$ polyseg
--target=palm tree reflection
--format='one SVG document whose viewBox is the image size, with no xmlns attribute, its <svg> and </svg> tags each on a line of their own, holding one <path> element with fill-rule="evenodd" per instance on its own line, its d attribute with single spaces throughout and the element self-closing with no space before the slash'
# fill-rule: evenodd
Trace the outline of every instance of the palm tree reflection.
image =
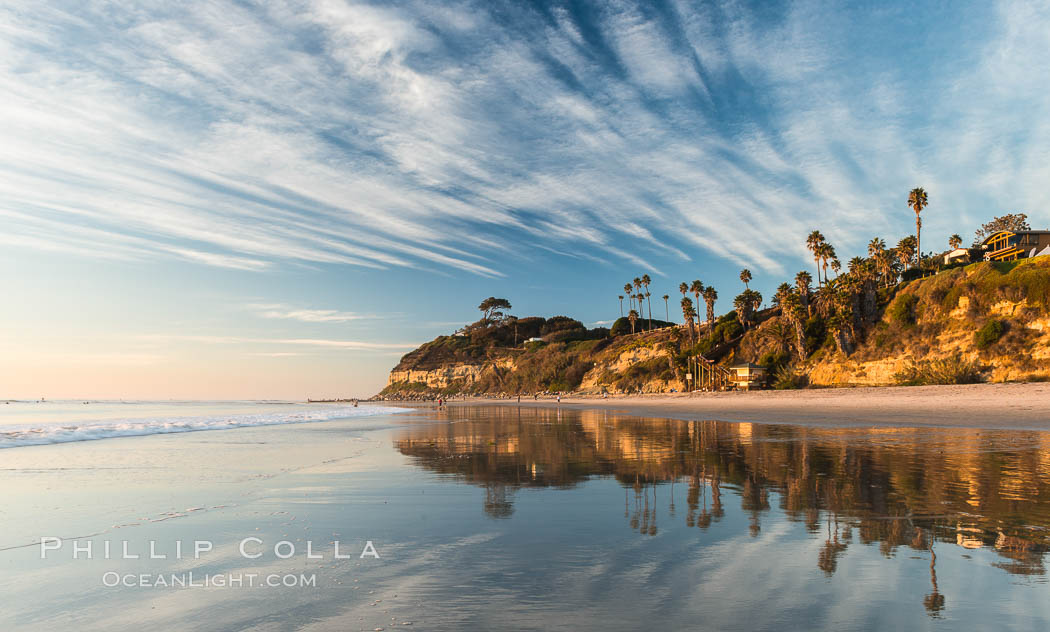
<svg viewBox="0 0 1050 632">
<path fill-rule="evenodd" d="M 841 429 L 619 417 L 592 411 L 465 407 L 445 410 L 441 422 L 406 428 L 398 436 L 394 446 L 420 466 L 485 488 L 484 514 L 498 520 L 512 517 L 514 492 L 523 487 L 570 488 L 594 478 L 613 478 L 625 487 L 624 517 L 631 531 L 655 537 L 661 512 L 674 524 L 674 494 L 662 511 L 658 505 L 659 486 L 685 481 L 687 510 L 680 524 L 707 530 L 726 516 L 725 491 L 737 496 L 751 536 L 761 534 L 763 516 L 776 504 L 780 514 L 814 534 L 825 533 L 816 566 L 828 576 L 834 575 L 856 529 L 861 545 L 875 545 L 889 559 L 902 545 L 930 553 L 932 592 L 923 601 L 931 615 L 942 611 L 946 602 L 935 581 L 934 524 L 941 524 L 941 542 L 993 550 L 1005 560 L 995 566 L 1016 574 L 1045 574 L 1043 558 L 1050 544 L 1050 438 L 1041 433 L 999 433 L 984 431 L 913 429 Z"/>
</svg>

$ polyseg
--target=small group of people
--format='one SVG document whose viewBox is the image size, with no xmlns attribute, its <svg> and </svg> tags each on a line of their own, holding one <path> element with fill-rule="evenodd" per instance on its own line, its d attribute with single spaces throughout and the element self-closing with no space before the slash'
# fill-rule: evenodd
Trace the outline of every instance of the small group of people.
<svg viewBox="0 0 1050 632">
<path fill-rule="evenodd" d="M 556 399 L 559 404 L 561 400 L 561 396 L 559 391 L 556 395 Z M 518 393 L 517 398 L 517 402 L 520 403 L 521 401 L 521 395 L 522 394 Z M 533 397 L 535 398 L 533 399 L 538 401 L 538 393 L 534 393 Z"/>
</svg>

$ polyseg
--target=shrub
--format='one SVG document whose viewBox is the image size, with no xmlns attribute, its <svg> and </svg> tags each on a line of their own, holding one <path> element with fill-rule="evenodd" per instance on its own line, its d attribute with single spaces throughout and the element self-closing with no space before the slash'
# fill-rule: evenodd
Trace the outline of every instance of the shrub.
<svg viewBox="0 0 1050 632">
<path fill-rule="evenodd" d="M 806 348 L 811 350 L 819 348 L 823 343 L 827 337 L 826 324 L 817 314 L 808 319 L 805 325 L 805 332 Z"/>
<path fill-rule="evenodd" d="M 925 360 L 918 362 L 910 362 L 906 368 L 894 376 L 897 383 L 906 386 L 929 385 L 971 384 L 981 382 L 980 367 L 974 362 L 962 359 L 961 356 L 955 355 L 943 359 Z"/>
<path fill-rule="evenodd" d="M 737 337 L 743 333 L 743 327 L 736 318 L 731 320 L 727 320 L 716 325 L 714 333 L 714 338 L 719 342 L 727 342 Z"/>
<path fill-rule="evenodd" d="M 913 267 L 903 271 L 901 275 L 901 282 L 906 283 L 921 277 L 926 272 L 918 268 Z"/>
<path fill-rule="evenodd" d="M 915 324 L 916 320 L 915 312 L 918 301 L 918 297 L 913 294 L 906 293 L 898 296 L 889 307 L 889 316 L 891 321 L 905 327 L 909 327 Z"/>
<path fill-rule="evenodd" d="M 991 319 L 974 334 L 974 343 L 978 349 L 985 350 L 993 344 L 999 341 L 1005 331 L 1005 327 L 1003 322 L 999 320 Z"/>
<path fill-rule="evenodd" d="M 790 358 L 789 354 L 770 350 L 763 354 L 758 360 L 758 364 L 767 367 L 768 372 L 775 372 L 787 364 Z"/>
<path fill-rule="evenodd" d="M 808 375 L 802 372 L 795 367 L 789 366 L 783 366 L 778 369 L 774 375 L 773 385 L 776 390 L 784 390 L 806 388 L 809 383 Z"/>
</svg>

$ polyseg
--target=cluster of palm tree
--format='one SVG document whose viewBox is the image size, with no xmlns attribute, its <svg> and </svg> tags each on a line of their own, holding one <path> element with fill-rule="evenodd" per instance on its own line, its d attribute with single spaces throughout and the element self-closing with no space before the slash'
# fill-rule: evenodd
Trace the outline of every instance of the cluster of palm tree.
<svg viewBox="0 0 1050 632">
<path fill-rule="evenodd" d="M 788 330 L 800 359 L 804 359 L 806 353 L 805 330 L 808 319 L 815 315 L 821 317 L 834 335 L 838 347 L 847 353 L 852 351 L 860 327 L 875 318 L 878 288 L 895 285 L 904 271 L 922 261 L 920 248 L 921 212 L 928 206 L 928 195 L 922 187 L 909 191 L 908 205 L 916 214 L 916 235 L 903 237 L 892 249 L 878 236 L 869 242 L 866 257 L 855 257 L 849 261 L 845 273 L 834 247 L 818 229 L 807 236 L 806 246 L 813 256 L 816 269 L 817 290 L 812 289 L 813 277 L 808 271 L 801 271 L 795 276 L 794 285 L 785 282 L 778 288 L 773 301 L 790 326 Z M 682 316 L 693 343 L 699 338 L 701 297 L 706 303 L 707 330 L 713 331 L 715 318 L 714 307 L 719 295 L 715 288 L 706 286 L 699 280 L 680 283 Z M 647 305 L 650 331 L 652 327 L 650 276 L 644 275 L 624 285 L 624 294 L 619 296 L 622 318 L 624 297 L 629 298 L 628 315 L 634 333 L 637 320 L 644 317 Z M 748 287 L 753 278 L 750 270 L 744 268 L 739 277 L 746 289 L 734 298 L 733 305 L 739 321 L 745 329 L 751 326 L 763 300 L 762 295 Z M 962 238 L 956 233 L 949 238 L 949 245 L 953 250 L 962 244 Z M 665 312 L 669 319 L 668 295 L 664 294 Z"/>
<path fill-rule="evenodd" d="M 745 284 L 745 290 L 734 299 L 734 307 L 741 325 L 746 328 L 752 323 L 754 313 L 760 309 L 763 299 L 760 293 L 749 288 L 749 284 L 752 279 L 752 275 L 751 271 L 747 269 L 743 269 L 740 274 L 739 279 Z"/>
<path fill-rule="evenodd" d="M 823 286 L 824 282 L 827 278 L 827 270 L 829 266 L 837 273 L 841 267 L 834 247 L 830 244 L 819 230 L 813 230 L 807 238 L 807 248 L 813 255 L 817 270 L 817 278 L 818 286 Z"/>
<path fill-rule="evenodd" d="M 623 300 L 626 296 L 629 300 L 629 311 L 627 316 L 631 323 L 632 333 L 636 332 L 636 323 L 640 318 L 644 317 L 646 304 L 648 304 L 648 329 L 652 330 L 651 294 L 648 290 L 652 280 L 647 273 L 642 276 L 636 278 L 624 285 L 624 295 L 619 295 L 621 317 L 623 317 Z M 665 295 L 665 301 L 669 297 Z"/>
<path fill-rule="evenodd" d="M 690 331 L 690 341 L 695 340 L 699 335 L 699 314 L 697 310 L 700 306 L 701 296 L 706 304 L 707 326 L 710 332 L 714 327 L 714 307 L 718 297 L 718 291 L 712 286 L 706 286 L 699 280 L 695 280 L 690 283 L 684 282 L 680 283 L 679 290 L 683 296 L 681 303 L 684 321 Z M 694 295 L 696 302 L 689 298 L 690 292 Z"/>
</svg>

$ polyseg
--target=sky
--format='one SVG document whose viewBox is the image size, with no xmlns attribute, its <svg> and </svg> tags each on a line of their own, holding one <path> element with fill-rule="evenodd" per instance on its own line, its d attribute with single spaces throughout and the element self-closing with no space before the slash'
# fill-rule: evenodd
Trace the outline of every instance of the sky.
<svg viewBox="0 0 1050 632">
<path fill-rule="evenodd" d="M 1027 212 L 1034 228 L 1050 228 L 1050 63 L 1050 6 L 1045 2 L 690 2 L 683 0 L 635 2 L 350 2 L 346 0 L 133 2 L 4 0 L 0 13 L 0 397 L 207 399 L 367 396 L 377 392 L 402 353 L 479 317 L 476 307 L 486 296 L 507 297 L 516 316 L 569 314 L 591 326 L 616 319 L 624 282 L 648 272 L 656 298 L 695 278 L 720 290 L 719 313 L 729 310 L 744 266 L 763 295 L 811 264 L 804 237 L 819 228 L 846 261 L 878 235 L 891 244 L 915 230 L 907 192 L 922 185 L 930 196 L 923 218 L 923 250 L 944 249 L 952 232 L 969 239 L 980 224 L 1002 212 Z"/>
</svg>

